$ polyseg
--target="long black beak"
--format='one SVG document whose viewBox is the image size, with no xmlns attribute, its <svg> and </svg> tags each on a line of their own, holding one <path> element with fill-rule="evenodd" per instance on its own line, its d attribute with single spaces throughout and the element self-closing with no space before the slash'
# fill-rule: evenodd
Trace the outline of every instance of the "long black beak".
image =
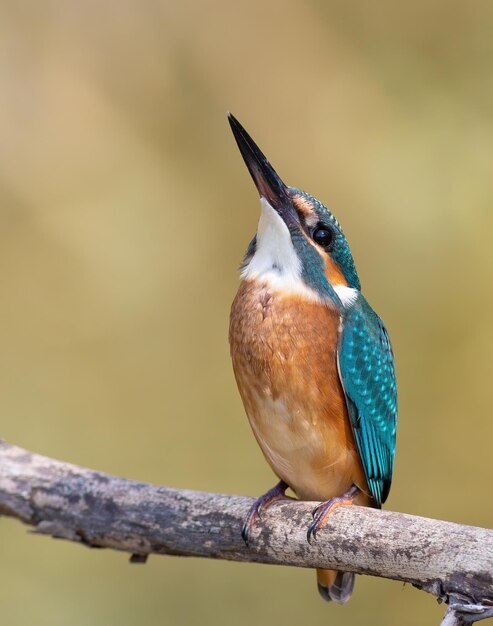
<svg viewBox="0 0 493 626">
<path fill-rule="evenodd" d="M 261 197 L 265 198 L 269 203 L 279 214 L 288 226 L 294 224 L 299 224 L 299 219 L 295 209 L 289 196 L 288 188 L 279 177 L 272 166 L 257 145 L 243 127 L 233 115 L 229 112 L 228 117 L 231 128 L 240 151 L 252 177 Z"/>
</svg>

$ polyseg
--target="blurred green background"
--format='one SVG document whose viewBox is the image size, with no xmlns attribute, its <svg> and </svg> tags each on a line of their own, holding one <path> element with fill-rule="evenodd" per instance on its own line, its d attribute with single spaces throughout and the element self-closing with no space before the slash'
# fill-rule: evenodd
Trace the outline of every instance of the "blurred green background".
<svg viewBox="0 0 493 626">
<path fill-rule="evenodd" d="M 224 1 L 2 2 L 0 6 L 0 394 L 1 436 L 11 442 L 65 460 L 131 478 L 179 487 L 258 495 L 274 482 L 249 429 L 231 371 L 227 339 L 229 306 L 238 285 L 237 267 L 256 226 L 259 208 L 256 192 L 231 136 L 224 112 L 230 109 L 247 127 L 287 182 L 310 191 L 333 209 L 349 238 L 367 297 L 388 325 L 396 354 L 401 401 L 395 479 L 387 508 L 483 526 L 492 526 L 491 501 L 486 497 L 491 466 L 493 263 L 492 165 L 493 161 L 493 4 L 487 1 L 343 2 L 315 0 L 300 2 Z M 317 594 L 314 573 L 305 570 L 153 556 L 146 566 L 129 566 L 127 556 L 29 535 L 19 523 L 3 518 L 0 523 L 0 603 L 4 625 L 60 625 L 267 624 L 437 624 L 443 611 L 431 597 L 395 582 L 359 577 L 352 601 L 343 608 L 324 604 Z"/>
</svg>

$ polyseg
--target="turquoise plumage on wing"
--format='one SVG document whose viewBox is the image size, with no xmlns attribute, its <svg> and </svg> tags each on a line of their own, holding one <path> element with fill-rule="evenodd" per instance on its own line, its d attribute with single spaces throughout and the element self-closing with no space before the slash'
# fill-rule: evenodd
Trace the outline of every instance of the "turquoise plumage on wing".
<svg viewBox="0 0 493 626">
<path fill-rule="evenodd" d="M 346 313 L 338 354 L 341 379 L 346 395 L 348 409 L 356 441 L 371 494 L 378 505 L 384 504 L 389 492 L 392 478 L 395 449 L 395 438 L 397 418 L 397 392 L 393 353 L 387 332 L 382 321 L 371 308 L 361 293 L 353 306 Z"/>
</svg>

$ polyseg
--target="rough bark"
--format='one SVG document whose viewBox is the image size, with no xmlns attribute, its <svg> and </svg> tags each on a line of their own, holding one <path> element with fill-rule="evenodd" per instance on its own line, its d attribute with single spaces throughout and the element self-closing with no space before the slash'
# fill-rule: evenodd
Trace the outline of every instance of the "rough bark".
<svg viewBox="0 0 493 626">
<path fill-rule="evenodd" d="M 452 619 L 472 621 L 488 616 L 493 607 L 493 531 L 399 513 L 356 507 L 339 507 L 311 546 L 305 538 L 314 503 L 286 501 L 273 505 L 253 528 L 249 548 L 241 540 L 241 527 L 253 498 L 174 489 L 123 479 L 44 457 L 0 441 L 0 514 L 14 517 L 34 527 L 37 532 L 77 542 L 92 547 L 109 548 L 132 553 L 132 561 L 143 561 L 150 554 L 195 556 L 316 568 L 339 569 L 404 581 L 433 594 L 450 605 L 445 624 L 463 623 Z"/>
</svg>

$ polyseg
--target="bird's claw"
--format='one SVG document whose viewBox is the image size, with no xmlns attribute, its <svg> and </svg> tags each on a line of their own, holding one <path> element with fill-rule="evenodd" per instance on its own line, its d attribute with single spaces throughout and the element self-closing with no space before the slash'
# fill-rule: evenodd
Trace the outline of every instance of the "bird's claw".
<svg viewBox="0 0 493 626">
<path fill-rule="evenodd" d="M 335 509 L 344 505 L 352 505 L 354 498 L 359 492 L 359 488 L 353 485 L 349 490 L 340 496 L 333 497 L 328 500 L 317 505 L 312 511 L 313 522 L 309 526 L 307 532 L 307 540 L 310 545 L 316 540 L 316 537 L 319 530 L 324 527 L 328 519 Z"/>
<path fill-rule="evenodd" d="M 317 527 L 317 523 L 315 521 L 310 524 L 310 525 L 307 532 L 307 540 L 310 545 L 312 544 L 312 540 L 315 540 L 316 538 L 317 533 L 318 529 Z"/>
<path fill-rule="evenodd" d="M 261 516 L 262 511 L 263 511 L 276 501 L 283 499 L 292 499 L 285 495 L 288 485 L 281 480 L 276 486 L 271 489 L 265 494 L 256 500 L 250 509 L 248 513 L 242 528 L 241 535 L 248 548 L 249 544 L 249 538 L 250 532 L 254 524 Z"/>
<path fill-rule="evenodd" d="M 316 538 L 318 531 L 325 524 L 320 524 L 321 519 L 324 515 L 325 505 L 328 503 L 324 502 L 315 507 L 312 512 L 313 522 L 308 526 L 307 537 L 307 541 L 311 544 Z M 328 502 L 331 503 L 330 499 Z"/>
<path fill-rule="evenodd" d="M 249 535 L 250 531 L 254 524 L 261 516 L 261 512 L 263 508 L 262 503 L 259 498 L 254 504 L 251 508 L 246 518 L 242 528 L 241 535 L 247 547 L 249 546 Z"/>
</svg>

